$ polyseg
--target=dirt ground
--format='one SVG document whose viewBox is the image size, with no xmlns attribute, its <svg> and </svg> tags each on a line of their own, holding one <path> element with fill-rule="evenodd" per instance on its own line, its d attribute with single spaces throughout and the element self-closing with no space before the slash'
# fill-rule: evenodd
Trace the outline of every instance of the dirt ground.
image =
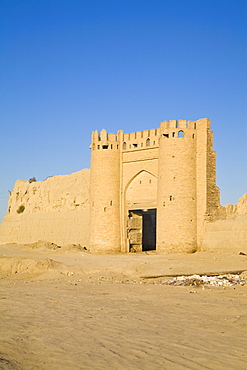
<svg viewBox="0 0 247 370">
<path fill-rule="evenodd" d="M 132 254 L 102 255 L 93 255 L 78 246 L 69 246 L 60 248 L 50 243 L 39 242 L 32 245 L 4 245 L 0 246 L 1 308 L 1 322 L 0 369 L 188 369 L 246 369 L 247 357 L 246 345 L 247 341 L 247 285 L 217 286 L 204 285 L 198 286 L 180 286 L 164 285 L 166 280 L 178 275 L 227 273 L 247 270 L 247 256 L 199 252 L 194 254 L 159 255 L 153 252 Z"/>
</svg>

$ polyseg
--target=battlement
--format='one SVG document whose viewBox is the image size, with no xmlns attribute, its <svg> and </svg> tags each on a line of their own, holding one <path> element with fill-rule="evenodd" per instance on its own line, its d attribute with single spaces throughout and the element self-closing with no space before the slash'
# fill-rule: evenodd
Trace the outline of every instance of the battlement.
<svg viewBox="0 0 247 370">
<path fill-rule="evenodd" d="M 159 146 L 159 141 L 161 136 L 168 138 L 187 138 L 196 139 L 196 131 L 202 129 L 206 130 L 210 129 L 210 120 L 206 118 L 207 119 L 200 119 L 196 121 L 174 120 L 164 121 L 160 123 L 160 128 L 153 129 L 129 133 L 125 133 L 120 129 L 117 134 L 109 133 L 103 128 L 99 133 L 97 130 L 92 132 L 92 142 L 91 149 L 117 149 L 125 151 L 130 150 L 150 149 Z"/>
</svg>

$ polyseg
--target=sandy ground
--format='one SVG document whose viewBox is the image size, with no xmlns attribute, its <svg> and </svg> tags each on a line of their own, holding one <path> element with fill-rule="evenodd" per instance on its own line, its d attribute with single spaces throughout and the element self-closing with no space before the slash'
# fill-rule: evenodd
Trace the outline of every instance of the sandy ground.
<svg viewBox="0 0 247 370">
<path fill-rule="evenodd" d="M 20 246 L 16 245 L 5 245 L 0 247 L 1 289 L 1 324 L 0 369 L 7 369 L 243 369 L 247 369 L 247 311 L 247 284 L 224 287 L 198 286 L 171 286 L 163 285 L 164 275 L 204 274 L 247 270 L 247 255 L 228 255 L 201 252 L 193 254 L 161 255 L 151 253 L 108 255 L 93 255 L 75 245 L 62 248 L 40 242 L 33 245 Z"/>
</svg>

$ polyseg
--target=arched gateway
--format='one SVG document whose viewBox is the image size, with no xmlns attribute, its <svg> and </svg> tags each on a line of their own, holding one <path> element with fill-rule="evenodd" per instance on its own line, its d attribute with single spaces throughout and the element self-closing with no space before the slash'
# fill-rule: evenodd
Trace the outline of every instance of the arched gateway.
<svg viewBox="0 0 247 370">
<path fill-rule="evenodd" d="M 128 251 L 139 251 L 152 250 L 156 249 L 156 230 L 157 186 L 157 178 L 152 174 L 144 170 L 143 170 L 132 178 L 126 187 L 125 196 L 125 206 L 126 208 L 125 213 L 127 217 L 126 243 Z"/>
<path fill-rule="evenodd" d="M 92 133 L 91 179 L 90 183 L 91 203 L 91 250 L 102 252 L 125 252 L 155 249 L 161 252 L 177 252 L 182 251 L 193 252 L 201 245 L 204 229 L 204 217 L 212 215 L 219 205 L 219 190 L 216 185 L 215 166 L 215 153 L 213 149 L 213 133 L 210 129 L 210 122 L 207 118 L 196 121 L 165 121 L 160 124 L 160 128 L 130 133 L 118 131 L 117 135 L 108 133 L 103 129 L 100 134 L 96 131 Z"/>
</svg>

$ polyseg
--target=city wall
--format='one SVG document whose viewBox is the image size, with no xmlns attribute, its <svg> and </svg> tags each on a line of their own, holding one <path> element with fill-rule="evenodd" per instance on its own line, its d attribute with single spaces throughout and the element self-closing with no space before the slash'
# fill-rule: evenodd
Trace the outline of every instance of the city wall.
<svg viewBox="0 0 247 370">
<path fill-rule="evenodd" d="M 32 243 L 39 240 L 52 242 L 59 245 L 74 244 L 80 244 L 83 246 L 89 245 L 89 220 L 90 216 L 89 197 L 89 176 L 90 172 L 87 168 L 83 170 L 69 175 L 49 177 L 44 181 L 33 182 L 17 180 L 9 199 L 8 211 L 0 226 L 0 243 Z"/>
<path fill-rule="evenodd" d="M 219 219 L 215 221 L 205 223 L 205 234 L 202 246 L 202 251 L 209 251 L 238 253 L 242 252 L 247 254 L 247 192 L 239 199 L 238 204 L 234 205 L 229 204 L 224 207 L 220 207 L 219 212 Z"/>
<path fill-rule="evenodd" d="M 211 251 L 242 252 L 247 254 L 247 194 L 240 198 L 237 205 L 219 206 L 219 190 L 216 184 L 216 155 L 213 149 L 213 133 L 210 129 L 210 120 L 203 119 L 196 121 L 165 121 L 160 123 L 160 128 L 130 133 L 120 131 L 116 134 L 94 131 L 92 137 L 91 169 L 86 169 L 67 175 L 50 177 L 43 181 L 31 181 L 17 180 L 9 199 L 7 214 L 0 226 L 0 244 L 9 243 L 32 243 L 41 240 L 55 243 L 59 245 L 80 244 L 93 252 L 107 253 L 116 252 L 129 252 L 127 234 L 131 233 L 131 239 L 138 238 L 139 228 L 128 229 L 128 220 L 130 213 L 138 217 L 138 210 L 157 209 L 157 253 L 192 252 L 196 250 Z M 130 222 L 138 222 L 137 217 Z"/>
</svg>

